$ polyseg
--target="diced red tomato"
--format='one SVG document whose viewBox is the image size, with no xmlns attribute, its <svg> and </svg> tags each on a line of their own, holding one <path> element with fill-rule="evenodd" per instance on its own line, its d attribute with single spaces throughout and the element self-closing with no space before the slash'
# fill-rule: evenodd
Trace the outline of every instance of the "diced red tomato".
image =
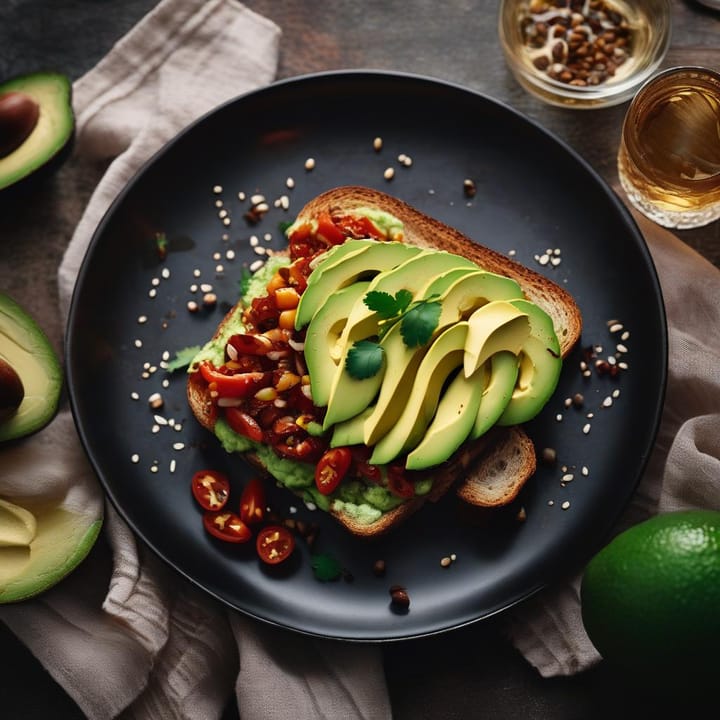
<svg viewBox="0 0 720 720">
<path fill-rule="evenodd" d="M 252 533 L 250 529 L 237 514 L 225 510 L 218 512 L 206 512 L 203 518 L 203 523 L 205 528 L 208 533 L 217 538 L 226 542 L 235 543 L 244 543 L 251 539 Z"/>
<path fill-rule="evenodd" d="M 234 334 L 228 340 L 228 344 L 232 346 L 240 355 L 266 355 L 273 347 L 272 342 L 263 335 L 243 334 Z"/>
<path fill-rule="evenodd" d="M 219 511 L 224 507 L 229 497 L 230 485 L 227 476 L 217 471 L 211 470 L 201 470 L 194 474 L 191 481 L 191 487 L 194 498 L 203 509 L 213 511 Z"/>
<path fill-rule="evenodd" d="M 315 234 L 328 245 L 334 245 L 342 243 L 345 239 L 345 235 L 339 227 L 334 223 L 332 218 L 328 212 L 322 212 L 317 216 L 318 226 Z"/>
<path fill-rule="evenodd" d="M 256 544 L 256 549 L 261 560 L 266 563 L 273 565 L 278 564 L 286 560 L 293 552 L 295 545 L 295 540 L 293 535 L 286 527 L 278 525 L 273 525 L 264 528 L 258 533 Z"/>
<path fill-rule="evenodd" d="M 296 443 L 292 444 L 285 442 L 278 442 L 274 447 L 277 452 L 281 455 L 292 459 L 307 462 L 314 462 L 320 457 L 324 449 L 323 443 L 317 438 L 311 437 L 307 437 Z"/>
<path fill-rule="evenodd" d="M 315 472 L 315 482 L 318 490 L 323 494 L 329 494 L 336 489 L 349 470 L 352 458 L 352 454 L 349 448 L 345 447 L 340 447 L 327 450 L 322 456 L 317 464 Z"/>
<path fill-rule="evenodd" d="M 388 466 L 387 471 L 388 489 L 394 494 L 403 498 L 412 498 L 415 494 L 414 484 L 408 479 L 406 471 L 404 467 L 398 464 Z"/>
<path fill-rule="evenodd" d="M 242 493 L 240 501 L 240 517 L 246 524 L 250 525 L 262 521 L 264 517 L 266 504 L 264 486 L 260 478 L 254 477 L 245 486 Z"/>
<path fill-rule="evenodd" d="M 344 216 L 335 219 L 335 224 L 342 230 L 344 234 L 357 238 L 367 238 L 384 239 L 384 235 L 374 224 L 371 220 L 365 217 Z"/>
<path fill-rule="evenodd" d="M 236 407 L 229 407 L 225 409 L 225 418 L 233 431 L 256 442 L 262 442 L 263 438 L 263 431 L 256 419 L 247 413 Z"/>
</svg>

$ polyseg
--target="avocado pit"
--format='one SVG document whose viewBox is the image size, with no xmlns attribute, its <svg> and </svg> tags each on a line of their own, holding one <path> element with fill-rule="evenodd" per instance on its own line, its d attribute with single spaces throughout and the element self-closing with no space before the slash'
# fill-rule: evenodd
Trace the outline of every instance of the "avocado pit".
<svg viewBox="0 0 720 720">
<path fill-rule="evenodd" d="M 37 125 L 40 114 L 40 106 L 35 100 L 25 93 L 12 91 L 0 95 L 0 157 L 5 157 L 21 146 L 34 130 Z"/>
<path fill-rule="evenodd" d="M 0 423 L 10 417 L 19 407 L 25 395 L 25 390 L 22 382 L 18 374 L 8 362 L 0 357 Z"/>
</svg>

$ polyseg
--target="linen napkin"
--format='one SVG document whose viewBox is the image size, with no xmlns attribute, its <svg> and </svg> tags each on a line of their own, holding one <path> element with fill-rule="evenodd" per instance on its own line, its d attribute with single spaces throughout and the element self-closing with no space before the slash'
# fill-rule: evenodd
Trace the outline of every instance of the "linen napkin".
<svg viewBox="0 0 720 720">
<path fill-rule="evenodd" d="M 657 513 L 683 509 L 720 509 L 720 322 L 720 271 L 674 235 L 633 210 L 633 215 L 648 244 L 659 278 L 667 315 L 669 348 L 668 382 L 664 407 L 658 436 L 639 486 L 616 528 L 617 533 Z M 598 664 L 600 657 L 584 630 L 580 610 L 579 591 L 581 575 L 566 583 L 543 592 L 508 615 L 508 632 L 516 647 L 542 676 L 570 675 Z M 718 229 L 708 225 L 708 234 Z"/>
<path fill-rule="evenodd" d="M 231 612 L 174 574 L 141 545 L 111 507 L 106 507 L 103 537 L 82 565 L 59 585 L 34 600 L 0 607 L 0 618 L 21 639 L 91 720 L 111 718 L 218 719 L 234 692 L 242 720 L 285 718 L 387 718 L 391 714 L 378 646 L 350 646 L 292 635 Z M 77 125 L 76 147 L 58 182 L 67 190 L 55 210 L 57 217 L 37 228 L 77 226 L 58 272 L 62 319 L 66 318 L 75 279 L 93 231 L 117 193 L 150 156 L 187 124 L 227 99 L 273 81 L 277 68 L 280 29 L 273 23 L 232 0 L 163 0 L 91 71 L 75 83 L 73 101 Z M 15 496 L 8 479 L 22 473 L 38 479 L 46 475 L 47 452 L 53 450 L 53 473 L 42 486 L 42 492 L 58 492 L 54 484 L 77 478 L 74 491 L 86 508 L 102 502 L 102 493 L 83 453 L 69 411 L 63 408 L 48 428 L 4 455 L 0 493 Z M 76 196 L 90 199 L 79 221 Z"/>
</svg>

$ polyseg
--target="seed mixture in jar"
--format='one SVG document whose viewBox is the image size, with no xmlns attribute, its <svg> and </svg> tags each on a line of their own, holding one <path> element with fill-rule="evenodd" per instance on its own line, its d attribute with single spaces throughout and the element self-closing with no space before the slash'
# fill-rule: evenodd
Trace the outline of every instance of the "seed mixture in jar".
<svg viewBox="0 0 720 720">
<path fill-rule="evenodd" d="M 632 55 L 633 31 L 627 18 L 618 5 L 604 0 L 530 0 L 520 19 L 523 43 L 529 53 L 534 66 L 554 80 L 573 86 L 597 86 L 613 78 Z"/>
</svg>

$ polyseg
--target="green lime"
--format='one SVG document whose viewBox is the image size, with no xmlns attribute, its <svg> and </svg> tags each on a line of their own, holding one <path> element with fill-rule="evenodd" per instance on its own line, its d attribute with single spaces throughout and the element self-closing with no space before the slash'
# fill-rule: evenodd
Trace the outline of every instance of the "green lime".
<svg viewBox="0 0 720 720">
<path fill-rule="evenodd" d="M 702 692 L 713 686 L 720 674 L 720 511 L 687 510 L 661 514 L 632 527 L 618 535 L 593 557 L 586 568 L 581 585 L 582 617 L 588 636 L 605 661 L 643 682 L 660 688 L 672 686 L 692 687 Z"/>
</svg>

